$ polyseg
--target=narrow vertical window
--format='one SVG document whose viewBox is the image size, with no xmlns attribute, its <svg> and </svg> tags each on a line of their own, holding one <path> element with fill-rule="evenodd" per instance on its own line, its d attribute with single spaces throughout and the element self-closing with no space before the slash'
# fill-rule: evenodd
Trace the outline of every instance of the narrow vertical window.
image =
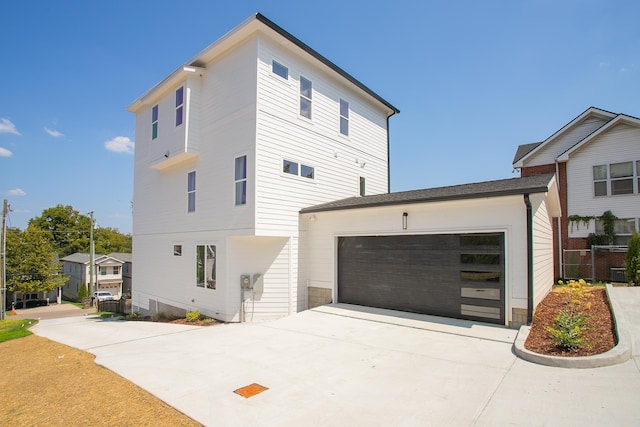
<svg viewBox="0 0 640 427">
<path fill-rule="evenodd" d="M 608 174 L 607 165 L 598 165 L 593 167 L 594 193 L 595 196 L 606 196 L 608 192 L 608 184 L 607 180 L 608 178 Z"/>
<path fill-rule="evenodd" d="M 216 245 L 197 245 L 196 250 L 196 286 L 209 289 L 216 289 Z"/>
<path fill-rule="evenodd" d="M 235 190 L 235 205 L 237 206 L 246 204 L 247 180 L 247 159 L 246 154 L 245 156 L 237 157 L 235 160 L 235 176 L 234 180 Z"/>
<path fill-rule="evenodd" d="M 366 192 L 365 183 L 365 177 L 360 177 L 359 180 L 359 192 L 360 196 L 365 196 Z"/>
<path fill-rule="evenodd" d="M 340 132 L 342 135 L 349 136 L 349 103 L 341 98 L 340 101 Z"/>
<path fill-rule="evenodd" d="M 196 192 L 195 194 L 196 187 L 196 173 L 197 172 L 193 171 L 188 173 L 188 212 L 195 212 L 196 204 L 195 205 L 196 199 Z"/>
<path fill-rule="evenodd" d="M 183 109 L 184 101 L 184 87 L 180 87 L 180 88 L 176 90 L 176 126 L 180 126 L 183 122 L 183 117 L 184 113 Z"/>
<path fill-rule="evenodd" d="M 301 76 L 300 79 L 300 115 L 308 119 L 311 119 L 312 100 L 312 82 L 309 80 Z"/>
<path fill-rule="evenodd" d="M 158 134 L 158 105 L 155 105 L 152 109 L 152 140 L 157 138 Z"/>
</svg>

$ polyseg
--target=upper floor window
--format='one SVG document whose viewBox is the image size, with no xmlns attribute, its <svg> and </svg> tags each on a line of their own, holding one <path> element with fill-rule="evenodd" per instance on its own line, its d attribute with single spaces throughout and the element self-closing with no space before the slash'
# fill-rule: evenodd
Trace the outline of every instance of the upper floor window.
<svg viewBox="0 0 640 427">
<path fill-rule="evenodd" d="M 157 138 L 158 134 L 158 105 L 156 105 L 152 107 L 152 119 L 151 117 L 152 125 L 152 140 Z"/>
<path fill-rule="evenodd" d="M 176 126 L 180 126 L 183 122 L 184 110 L 184 87 L 180 87 L 180 88 L 176 90 Z"/>
<path fill-rule="evenodd" d="M 118 275 L 120 272 L 119 266 L 113 266 L 112 269 L 112 274 L 114 275 Z"/>
<path fill-rule="evenodd" d="M 216 289 L 216 245 L 197 245 L 196 250 L 196 286 L 209 289 Z"/>
<path fill-rule="evenodd" d="M 359 192 L 360 196 L 365 196 L 366 192 L 366 190 L 365 186 L 366 182 L 365 177 L 360 177 L 359 184 Z"/>
<path fill-rule="evenodd" d="M 314 179 L 314 168 L 310 166 L 287 160 L 283 160 L 283 172 L 291 175 L 300 176 L 305 178 Z"/>
<path fill-rule="evenodd" d="M 195 212 L 196 206 L 196 173 L 197 172 L 193 171 L 188 173 L 188 212 Z"/>
<path fill-rule="evenodd" d="M 272 60 L 272 72 L 277 75 L 285 79 L 286 80 L 288 80 L 288 68 L 274 60 Z"/>
<path fill-rule="evenodd" d="M 176 256 L 182 256 L 182 245 L 173 245 L 173 255 Z"/>
<path fill-rule="evenodd" d="M 599 165 L 593 166 L 594 196 L 620 195 L 629 194 L 634 194 L 634 181 L 636 181 L 636 192 L 640 185 L 640 179 L 638 172 L 640 165 L 640 161 L 633 162 L 629 161 L 627 162 L 614 163 L 607 165 Z M 634 175 L 634 162 L 636 166 Z"/>
<path fill-rule="evenodd" d="M 101 267 L 103 266 L 99 267 L 100 275 L 107 275 L 107 267 Z"/>
<path fill-rule="evenodd" d="M 312 116 L 312 82 L 309 80 L 301 76 L 300 79 L 300 115 L 310 120 Z"/>
<path fill-rule="evenodd" d="M 340 101 L 340 132 L 342 135 L 349 136 L 349 103 L 341 98 Z"/>
<path fill-rule="evenodd" d="M 235 190 L 235 205 L 246 205 L 247 179 L 247 155 L 244 156 L 240 156 L 235 159 L 235 176 L 234 180 Z"/>
</svg>

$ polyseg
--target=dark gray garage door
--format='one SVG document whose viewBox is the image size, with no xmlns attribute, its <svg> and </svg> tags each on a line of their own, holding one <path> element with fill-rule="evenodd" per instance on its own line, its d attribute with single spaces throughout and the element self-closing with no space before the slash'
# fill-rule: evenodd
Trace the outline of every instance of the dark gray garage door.
<svg viewBox="0 0 640 427">
<path fill-rule="evenodd" d="M 397 310 L 504 324 L 504 233 L 417 235 L 341 237 L 338 243 L 338 302 Z"/>
</svg>

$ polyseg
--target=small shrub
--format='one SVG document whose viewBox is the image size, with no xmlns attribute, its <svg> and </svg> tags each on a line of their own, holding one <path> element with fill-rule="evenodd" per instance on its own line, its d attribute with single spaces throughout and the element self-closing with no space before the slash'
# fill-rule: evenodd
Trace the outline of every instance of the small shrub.
<svg viewBox="0 0 640 427">
<path fill-rule="evenodd" d="M 193 311 L 186 313 L 186 321 L 189 322 L 195 322 L 201 319 L 201 313 L 198 311 Z"/>
<path fill-rule="evenodd" d="M 152 317 L 153 321 L 163 321 L 167 319 L 167 317 L 165 313 L 160 311 L 155 313 L 154 313 Z"/>
<path fill-rule="evenodd" d="M 78 302 L 83 302 L 84 299 L 88 297 L 88 292 L 87 287 L 85 283 L 82 283 L 78 291 L 77 303 Z"/>
<path fill-rule="evenodd" d="M 628 249 L 626 257 L 626 277 L 628 282 L 634 285 L 638 285 L 640 282 L 640 234 L 634 232 L 628 244 Z"/>
<path fill-rule="evenodd" d="M 126 318 L 128 320 L 136 320 L 140 318 L 140 313 L 138 310 L 127 315 Z"/>
<path fill-rule="evenodd" d="M 571 350 L 579 348 L 586 344 L 583 338 L 583 332 L 586 326 L 586 316 L 580 312 L 576 312 L 568 308 L 565 309 L 554 319 L 555 327 L 547 327 L 546 330 L 551 336 L 556 346 Z"/>
</svg>

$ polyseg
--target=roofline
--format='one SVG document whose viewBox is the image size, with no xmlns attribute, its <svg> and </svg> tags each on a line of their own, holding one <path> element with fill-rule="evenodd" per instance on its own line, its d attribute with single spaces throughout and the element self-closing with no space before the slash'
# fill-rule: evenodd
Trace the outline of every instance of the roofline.
<svg viewBox="0 0 640 427">
<path fill-rule="evenodd" d="M 554 133 L 543 141 L 536 147 L 517 160 L 512 163 L 513 168 L 517 169 L 523 167 L 524 160 L 538 151 L 547 144 L 547 143 L 584 118 L 589 114 L 598 112 L 601 115 L 606 116 L 610 116 L 611 120 L 619 114 L 591 106 L 584 111 L 579 115 Z"/>
<path fill-rule="evenodd" d="M 564 162 L 569 160 L 569 156 L 574 152 L 578 150 L 593 139 L 596 138 L 621 122 L 624 122 L 640 126 L 640 118 L 623 114 L 618 114 L 617 116 L 602 126 L 562 153 L 555 160 L 559 162 Z"/>
<path fill-rule="evenodd" d="M 201 70 L 200 63 L 201 58 L 227 40 L 231 38 L 245 28 L 249 26 L 252 22 L 257 21 L 289 41 L 344 78 L 371 97 L 382 104 L 390 110 L 388 117 L 398 114 L 401 111 L 381 97 L 341 68 L 300 40 L 270 20 L 260 13 L 256 13 L 248 18 L 206 47 L 168 76 L 148 90 L 140 97 L 127 106 L 127 111 L 136 113 L 145 103 L 145 98 L 154 98 L 154 95 L 184 75 L 188 68 Z"/>
<path fill-rule="evenodd" d="M 548 192 L 553 176 L 552 174 L 546 185 L 532 187 L 504 190 L 499 190 L 468 194 L 456 195 L 450 195 L 415 199 L 403 201 L 393 200 L 395 201 L 386 201 L 374 202 L 363 204 L 337 207 L 331 206 L 327 207 L 305 208 L 299 211 L 301 214 L 343 210 L 358 209 L 373 207 L 392 206 L 396 206 L 423 203 L 428 203 L 446 201 L 465 200 L 494 197 L 498 197 L 539 193 L 544 193 Z"/>
</svg>

